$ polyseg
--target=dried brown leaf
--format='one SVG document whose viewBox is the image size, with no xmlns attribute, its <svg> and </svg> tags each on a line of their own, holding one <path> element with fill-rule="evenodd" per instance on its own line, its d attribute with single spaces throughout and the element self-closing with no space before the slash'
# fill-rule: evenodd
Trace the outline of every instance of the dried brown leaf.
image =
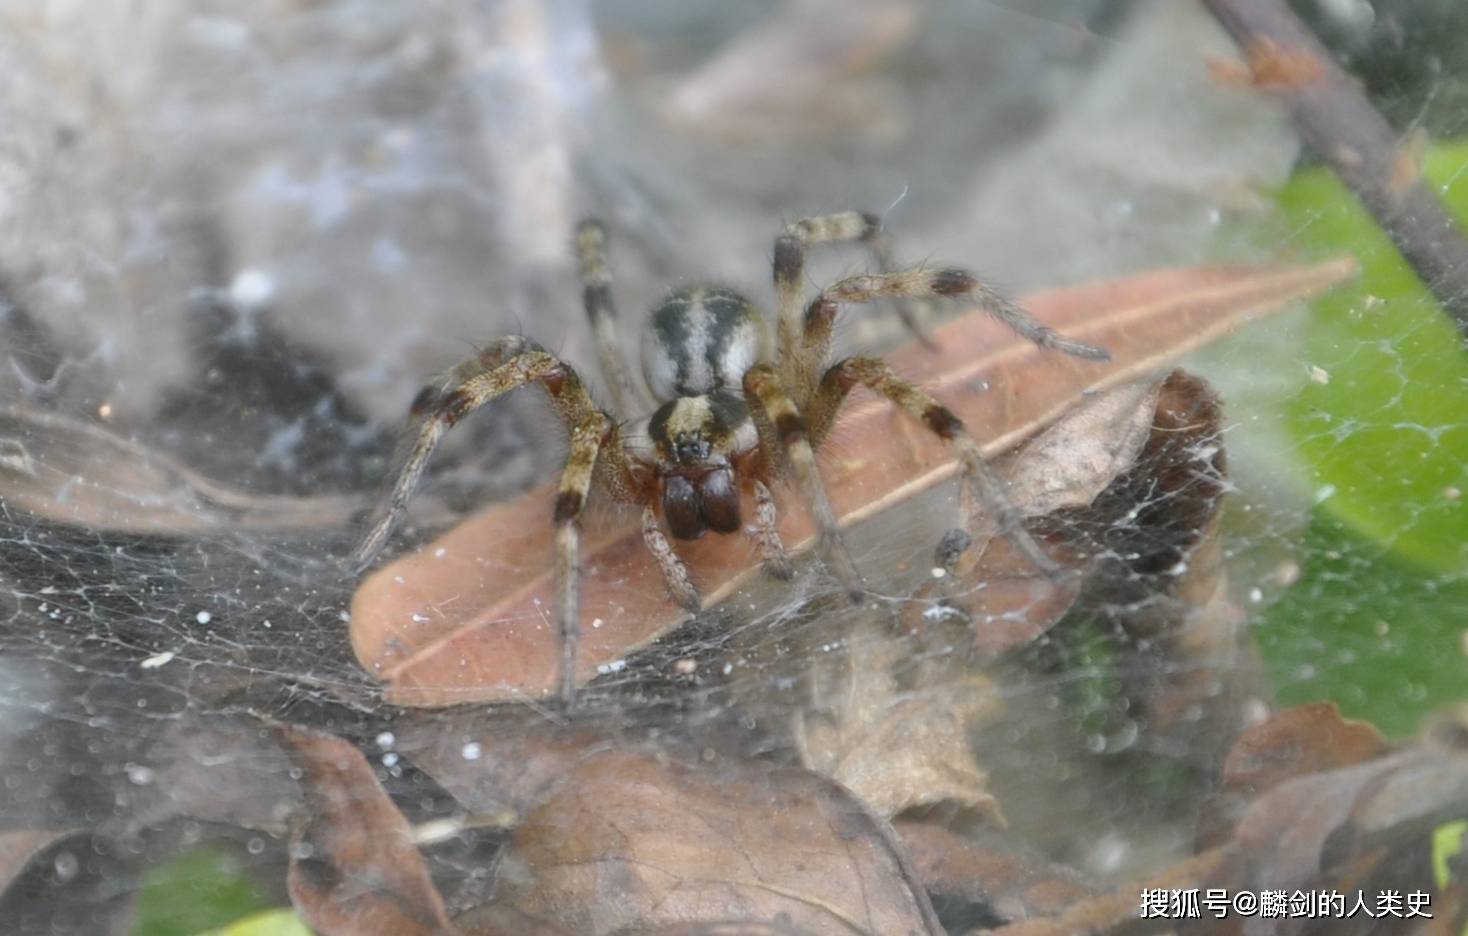
<svg viewBox="0 0 1468 936">
<path fill-rule="evenodd" d="M 1228 847 L 1229 860 L 1205 885 L 1232 891 L 1271 889 L 1333 889 L 1352 894 L 1360 889 L 1370 901 L 1382 890 L 1442 892 L 1433 878 L 1433 830 L 1442 823 L 1468 816 L 1468 756 L 1419 747 L 1359 763 L 1284 780 L 1256 799 L 1245 812 Z M 1251 933 L 1299 931 L 1299 920 L 1278 920 L 1250 928 Z"/>
<path fill-rule="evenodd" d="M 1146 378 L 1089 395 L 1034 437 L 1006 461 L 1006 490 L 1014 504 L 1030 516 L 1043 516 L 1059 510 L 1087 507 L 1124 471 L 1133 466 L 1153 432 L 1160 381 Z"/>
<path fill-rule="evenodd" d="M 988 791 L 985 772 L 979 768 L 970 749 L 969 737 L 977 725 L 993 717 L 1004 705 L 992 680 L 977 675 L 905 691 L 897 683 L 894 669 L 903 650 L 899 641 L 884 641 L 876 648 L 858 648 L 851 653 L 851 669 L 838 687 L 816 688 L 817 705 L 800 711 L 794 719 L 795 740 L 804 764 L 849 788 L 875 815 L 890 819 L 907 810 L 951 804 L 995 822 L 1003 822 L 998 803 Z"/>
<path fill-rule="evenodd" d="M 963 640 L 974 652 L 976 660 L 990 659 L 1031 643 L 1061 620 L 1077 600 L 1085 580 L 1083 574 L 1088 564 L 1084 555 L 1056 537 L 1039 540 L 1048 554 L 1066 571 L 1076 573 L 1054 580 L 1038 572 L 1033 563 L 1009 538 L 992 539 L 980 555 L 969 550 L 945 578 L 928 586 L 920 597 L 943 596 L 948 606 L 960 609 L 968 624 Z M 905 616 L 911 622 L 911 609 L 924 607 L 916 602 Z M 926 618 L 935 611 L 929 606 L 921 614 Z M 909 634 L 917 629 L 915 624 L 908 624 Z"/>
<path fill-rule="evenodd" d="M 1430 892 L 1432 920 L 1341 912 L 1276 916 L 1230 914 L 1216 919 L 1209 910 L 1192 930 L 1213 934 L 1457 932 L 1467 896 L 1460 885 L 1446 891 L 1437 885 L 1433 842 L 1439 829 L 1468 815 L 1468 752 L 1432 744 L 1386 754 L 1379 735 L 1369 726 L 1342 720 L 1330 705 L 1289 710 L 1242 739 L 1230 756 L 1235 785 L 1260 784 L 1263 789 L 1243 811 L 1231 838 L 1107 894 L 1078 900 L 1053 917 L 1028 920 L 998 929 L 1007 936 L 1044 936 L 1101 931 L 1135 919 L 1137 895 L 1147 889 L 1222 890 L 1229 894 L 1265 892 L 1343 893 L 1348 911 L 1359 891 L 1371 912 L 1380 893 Z M 1435 929 L 1445 917 L 1454 925 L 1445 930 Z M 918 845 L 918 867 L 927 868 Z"/>
<path fill-rule="evenodd" d="M 1199 848 L 1222 844 L 1231 833 L 1234 825 L 1252 800 L 1291 777 L 1348 766 L 1379 757 L 1387 752 L 1386 740 L 1370 723 L 1343 719 L 1335 703 L 1317 702 L 1288 708 L 1240 734 L 1225 760 L 1220 790 L 1205 805 L 1200 819 Z"/>
<path fill-rule="evenodd" d="M 347 741 L 322 733 L 281 726 L 275 729 L 275 738 L 301 773 L 300 784 L 305 794 L 306 812 L 294 835 L 287 883 L 294 907 L 308 925 L 325 936 L 367 933 L 401 936 L 457 932 L 448 922 L 441 896 L 430 879 L 425 861 L 412 843 L 410 825 L 385 794 L 362 753 Z"/>
<path fill-rule="evenodd" d="M 21 829 L 17 830 L 0 831 L 0 896 L 20 876 L 32 859 L 50 846 L 76 830 Z"/>
<path fill-rule="evenodd" d="M 1004 475 L 1012 501 L 1028 516 L 1043 517 L 1060 510 L 1085 508 L 1114 483 L 1119 474 L 1131 467 L 1150 436 L 1160 388 L 1154 380 L 1141 380 L 1094 394 L 1004 459 Z M 987 544 L 971 546 L 945 570 L 947 574 L 922 590 L 917 597 L 930 600 L 941 597 L 964 612 L 969 620 L 973 647 L 981 658 L 994 657 L 1024 645 L 1047 631 L 1070 609 L 1080 592 L 1089 560 L 1067 540 L 1066 531 L 1056 531 L 1049 536 L 1040 535 L 1051 557 L 1064 569 L 1075 574 L 1054 578 L 1041 574 L 1009 538 L 991 539 Z M 921 627 L 909 612 L 905 630 L 912 633 Z"/>
<path fill-rule="evenodd" d="M 345 526 L 360 503 L 356 497 L 295 497 L 254 495 L 219 484 L 161 454 L 118 436 L 105 427 L 52 413 L 12 406 L 0 408 L 0 495 L 8 504 L 57 523 L 93 529 L 157 535 L 192 535 L 225 530 L 297 530 Z"/>
<path fill-rule="evenodd" d="M 844 784 L 877 815 L 888 819 L 909 810 L 940 806 L 955 807 L 1002 824 L 1002 814 L 970 749 L 969 736 L 998 713 L 1003 706 L 993 682 L 971 671 L 974 654 L 947 650 L 977 643 L 990 655 L 1028 641 L 1054 624 L 1075 599 L 1083 576 L 1079 574 L 1053 579 L 1038 572 L 1008 537 L 966 549 L 957 561 L 938 560 L 946 574 L 930 582 L 902 612 L 897 633 L 868 616 L 848 625 L 818 653 L 799 654 L 809 697 L 794 716 L 792 733 L 803 764 Z M 1003 464 L 1012 502 L 1026 514 L 1046 514 L 1060 508 L 1086 506 L 1133 461 L 1147 439 L 1156 405 L 1157 384 L 1140 381 L 1094 394 L 1027 443 Z M 1061 566 L 1080 574 L 1085 564 L 1061 545 L 1050 550 Z M 912 658 L 928 656 L 916 647 L 934 647 L 933 661 L 916 672 Z"/>
<path fill-rule="evenodd" d="M 929 893 L 937 899 L 960 900 L 989 908 L 993 914 L 1009 922 L 1056 915 L 1075 903 L 1096 896 L 1101 892 L 1070 869 L 1056 865 L 990 831 L 977 838 L 964 836 L 945 825 L 901 819 L 894 825 Z"/>
<path fill-rule="evenodd" d="M 784 927 L 797 931 L 941 934 L 926 895 L 886 825 L 869 814 L 839 786 L 803 770 L 719 759 L 712 763 L 685 762 L 666 755 L 629 750 L 604 750 L 584 754 L 513 832 L 503 860 L 497 901 L 523 914 L 587 936 L 736 921 Z"/>
<path fill-rule="evenodd" d="M 1220 403 L 1206 382 L 1178 370 L 1162 384 L 1151 433 L 1134 466 L 1097 500 L 1092 510 L 1064 516 L 1081 550 L 1108 557 L 1088 584 L 1085 611 L 1124 638 L 1117 644 L 1124 657 L 1117 669 L 1126 674 L 1122 690 L 1128 701 L 1128 717 L 1138 722 L 1155 741 L 1189 750 L 1201 777 L 1217 769 L 1211 762 L 1243 727 L 1253 702 L 1265 692 L 1243 612 L 1229 591 L 1219 533 L 1221 503 L 1227 489 Z"/>
<path fill-rule="evenodd" d="M 1272 271 L 1220 268 L 1166 271 L 1033 296 L 1025 301 L 1038 318 L 1076 338 L 1106 346 L 1114 355 L 1110 363 L 1083 362 L 1038 350 L 981 315 L 950 322 L 937 331 L 941 352 L 907 349 L 889 357 L 898 371 L 931 375 L 925 383 L 966 421 L 991 456 L 1009 450 L 1056 421 L 1099 390 L 1132 382 L 1239 325 L 1344 280 L 1355 271 L 1350 260 Z M 351 637 L 358 659 L 397 704 L 427 706 L 551 694 L 561 651 L 547 611 L 552 605 L 549 517 L 551 492 L 548 487 L 480 513 L 425 547 L 382 568 L 362 582 L 353 600 Z M 656 566 L 643 548 L 631 517 L 588 520 L 582 579 L 582 619 L 600 621 L 600 627 L 583 629 L 577 679 L 586 682 L 606 663 L 623 658 L 687 618 L 666 596 Z M 836 440 L 823 453 L 833 504 L 846 528 L 882 513 L 951 478 L 956 466 L 946 446 L 921 434 L 889 431 L 895 417 L 887 404 L 866 398 L 851 405 Z M 759 574 L 749 545 L 738 537 L 707 537 L 684 548 L 685 559 L 712 607 L 746 586 Z M 813 533 L 803 510 L 786 510 L 779 530 L 796 553 L 809 549 Z"/>
</svg>

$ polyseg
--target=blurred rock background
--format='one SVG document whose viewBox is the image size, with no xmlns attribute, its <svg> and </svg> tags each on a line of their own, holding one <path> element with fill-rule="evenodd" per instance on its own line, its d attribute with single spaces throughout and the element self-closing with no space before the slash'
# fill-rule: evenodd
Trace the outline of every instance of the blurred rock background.
<svg viewBox="0 0 1468 936">
<path fill-rule="evenodd" d="M 765 296 L 770 237 L 784 219 L 854 206 L 885 212 L 903 258 L 965 261 L 1016 291 L 1220 254 L 1219 228 L 1262 207 L 1261 191 L 1283 178 L 1296 152 L 1275 108 L 1256 94 L 1211 80 L 1206 59 L 1232 53 L 1212 23 L 1191 3 L 1114 0 L 1012 0 L 1002 3 L 806 0 L 741 4 L 500 0 L 403 4 L 319 2 L 89 4 L 6 0 L 0 4 L 0 121 L 0 290 L 59 349 L 58 374 L 4 374 L 9 383 L 41 380 L 68 407 L 144 427 L 170 399 L 202 389 L 192 365 L 201 310 L 223 301 L 239 315 L 229 326 L 242 341 L 261 320 L 319 356 L 354 406 L 373 421 L 395 422 L 419 381 L 493 335 L 520 329 L 589 364 L 567 234 L 583 213 L 607 217 L 617 236 L 613 257 L 630 349 L 638 313 L 670 286 L 695 275 L 721 278 Z M 860 262 L 839 253 L 812 270 L 816 280 Z"/>
</svg>

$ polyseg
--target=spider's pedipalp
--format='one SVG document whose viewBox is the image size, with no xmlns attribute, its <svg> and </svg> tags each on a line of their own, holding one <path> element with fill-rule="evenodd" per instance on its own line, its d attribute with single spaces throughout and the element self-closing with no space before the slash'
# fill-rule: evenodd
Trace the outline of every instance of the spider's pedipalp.
<svg viewBox="0 0 1468 936">
<path fill-rule="evenodd" d="M 642 515 L 642 529 L 644 544 L 657 563 L 670 596 L 691 615 L 701 610 L 701 598 L 692 582 L 686 567 L 678 557 L 659 524 L 657 514 L 650 503 L 645 506 Z"/>
<path fill-rule="evenodd" d="M 773 578 L 786 581 L 794 578 L 794 567 L 777 530 L 778 510 L 772 492 L 762 481 L 755 480 L 752 487 L 756 504 L 754 534 L 761 556 L 763 572 Z"/>
<path fill-rule="evenodd" d="M 864 596 L 864 585 L 838 527 L 837 520 L 818 469 L 806 424 L 789 394 L 781 385 L 778 374 L 771 365 L 762 364 L 750 369 L 745 375 L 744 384 L 746 395 L 759 404 L 751 410 L 760 414 L 756 420 L 768 447 L 783 454 L 803 494 L 816 527 L 822 556 L 832 572 L 843 585 L 854 602 L 860 602 Z"/>
</svg>

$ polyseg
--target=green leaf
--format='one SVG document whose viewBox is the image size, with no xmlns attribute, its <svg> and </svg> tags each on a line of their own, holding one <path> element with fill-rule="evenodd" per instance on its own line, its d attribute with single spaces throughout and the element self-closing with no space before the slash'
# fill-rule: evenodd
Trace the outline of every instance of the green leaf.
<svg viewBox="0 0 1468 936">
<path fill-rule="evenodd" d="M 133 931 L 138 936 L 193 936 L 200 932 L 228 924 L 262 908 L 263 901 L 254 883 L 247 875 L 235 856 L 203 848 L 153 869 L 147 876 L 139 899 L 137 918 Z"/>
<path fill-rule="evenodd" d="M 199 936 L 312 936 L 312 931 L 302 923 L 293 911 L 287 908 L 281 908 L 257 914 L 220 929 L 214 930 Z"/>
<path fill-rule="evenodd" d="M 1327 253 L 1351 253 L 1362 263 L 1361 280 L 1317 302 L 1307 336 L 1305 366 L 1314 378 L 1290 405 L 1289 421 L 1304 461 L 1313 474 L 1323 508 L 1358 533 L 1386 547 L 1395 556 L 1440 573 L 1468 572 L 1468 359 L 1464 339 L 1372 219 L 1333 175 L 1320 168 L 1298 173 L 1279 196 L 1297 243 Z M 1426 173 L 1461 221 L 1468 217 L 1468 143 L 1434 147 L 1426 160 Z"/>
<path fill-rule="evenodd" d="M 1322 507 L 1315 512 L 1301 551 L 1305 559 L 1299 581 L 1265 612 L 1254 628 L 1263 654 L 1273 672 L 1279 705 L 1286 706 L 1326 698 L 1336 701 L 1346 716 L 1368 719 L 1389 735 L 1401 738 L 1417 733 L 1425 717 L 1463 699 L 1468 679 L 1468 662 L 1464 658 L 1464 622 L 1468 620 L 1468 580 L 1444 581 L 1393 562 L 1380 544 L 1361 539 Z"/>
</svg>

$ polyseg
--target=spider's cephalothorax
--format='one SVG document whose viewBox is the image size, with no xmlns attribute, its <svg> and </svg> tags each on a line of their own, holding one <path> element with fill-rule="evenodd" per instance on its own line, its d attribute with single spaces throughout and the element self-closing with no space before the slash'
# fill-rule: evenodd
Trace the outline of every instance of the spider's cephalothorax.
<svg viewBox="0 0 1468 936">
<path fill-rule="evenodd" d="M 878 357 L 852 357 L 828 365 L 832 326 L 840 305 L 895 298 L 904 322 L 922 338 L 905 300 L 933 296 L 967 296 L 1022 336 L 1064 353 L 1101 360 L 1107 352 L 1050 331 L 973 275 L 961 269 L 894 269 L 879 223 L 873 215 L 847 212 L 792 222 L 775 241 L 773 272 L 777 310 L 775 340 L 771 341 L 765 319 L 746 298 L 728 289 L 700 286 L 675 292 L 654 309 L 643 332 L 642 359 L 645 392 L 633 385 L 618 349 L 603 226 L 585 221 L 576 232 L 586 307 L 613 405 L 610 414 L 595 405 L 575 370 L 534 342 L 518 337 L 499 339 L 422 391 L 414 405 L 401 463 L 382 512 L 353 553 L 354 569 L 365 569 L 384 545 L 444 432 L 470 411 L 524 384 L 540 383 L 570 432 L 570 447 L 555 504 L 557 616 L 563 643 L 561 693 L 569 702 L 579 681 L 575 653 L 578 630 L 580 518 L 593 485 L 619 501 L 641 504 L 644 542 L 661 570 L 671 596 L 692 612 L 701 606 L 697 590 L 664 531 L 681 541 L 747 529 L 760 549 L 765 570 L 788 578 L 791 565 L 776 529 L 777 509 L 769 484 L 784 474 L 794 479 L 816 524 L 823 559 L 855 599 L 861 595 L 861 579 L 845 548 L 814 457 L 848 392 L 859 384 L 886 398 L 958 449 L 965 499 L 983 503 L 1033 563 L 1051 572 L 1055 565 L 1030 538 L 958 417 L 920 388 L 898 376 Z M 803 301 L 804 255 L 812 243 L 861 242 L 870 247 L 881 272 L 848 277 L 821 291 L 807 307 Z M 745 498 L 754 506 L 745 528 Z"/>
<path fill-rule="evenodd" d="M 759 436 L 743 400 L 733 392 L 718 388 L 707 394 L 679 397 L 662 405 L 648 421 L 647 434 L 656 450 L 663 512 L 671 532 L 678 539 L 697 539 L 707 530 L 728 534 L 740 529 L 740 487 L 737 480 L 757 451 Z"/>
<path fill-rule="evenodd" d="M 665 401 L 647 421 L 645 433 L 655 452 L 661 505 L 670 532 L 678 539 L 697 539 L 708 530 L 729 534 L 741 528 L 739 476 L 748 472 L 758 453 L 759 435 L 742 394 L 742 376 L 768 352 L 763 320 L 747 299 L 731 290 L 697 287 L 675 292 L 655 309 L 643 334 L 642 359 L 644 377 L 654 398 Z"/>
</svg>

